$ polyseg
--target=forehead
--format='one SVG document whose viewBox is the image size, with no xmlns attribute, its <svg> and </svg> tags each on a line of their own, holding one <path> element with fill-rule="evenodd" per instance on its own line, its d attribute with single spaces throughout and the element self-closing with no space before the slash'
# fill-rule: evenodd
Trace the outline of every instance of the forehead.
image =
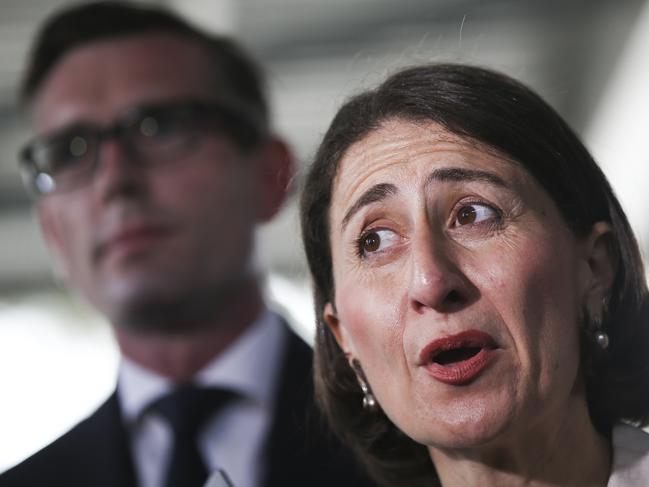
<svg viewBox="0 0 649 487">
<path fill-rule="evenodd" d="M 360 192 L 376 184 L 389 183 L 399 186 L 418 186 L 424 183 L 432 170 L 443 167 L 450 168 L 471 169 L 489 172 L 502 179 L 514 183 L 528 182 L 529 177 L 523 167 L 491 148 L 477 142 L 463 138 L 452 133 L 435 123 L 417 123 L 404 120 L 387 120 L 383 125 L 349 148 L 341 160 L 334 182 L 333 197 L 340 202 L 348 201 Z"/>
<path fill-rule="evenodd" d="M 44 81 L 34 100 L 33 109 L 34 123 L 39 131 L 52 130 L 78 119 L 106 121 L 125 109 L 139 104 L 174 97 L 213 97 L 213 87 L 209 82 L 209 65 L 205 48 L 196 41 L 169 34 L 154 33 L 93 42 L 75 49 L 65 55 L 53 68 Z"/>
</svg>

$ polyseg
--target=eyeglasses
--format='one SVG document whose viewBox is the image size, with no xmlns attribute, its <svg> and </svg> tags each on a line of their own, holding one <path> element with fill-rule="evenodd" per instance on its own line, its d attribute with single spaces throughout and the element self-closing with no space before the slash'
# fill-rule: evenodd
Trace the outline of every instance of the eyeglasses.
<svg viewBox="0 0 649 487">
<path fill-rule="evenodd" d="M 116 138 L 131 161 L 147 165 L 154 165 L 167 162 L 179 156 L 187 154 L 197 146 L 198 139 L 208 131 L 216 131 L 231 137 L 242 150 L 256 145 L 263 136 L 264 130 L 262 123 L 242 110 L 199 100 L 184 100 L 143 106 L 127 111 L 112 124 L 107 126 L 90 123 L 78 123 L 54 133 L 35 138 L 23 148 L 19 155 L 23 177 L 29 190 L 40 196 L 72 190 L 90 182 L 97 168 L 102 143 L 112 138 Z"/>
</svg>

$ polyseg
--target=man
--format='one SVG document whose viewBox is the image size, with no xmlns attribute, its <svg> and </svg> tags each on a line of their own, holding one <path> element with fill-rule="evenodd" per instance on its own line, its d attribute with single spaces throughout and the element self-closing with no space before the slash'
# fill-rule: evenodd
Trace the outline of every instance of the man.
<svg viewBox="0 0 649 487">
<path fill-rule="evenodd" d="M 267 107 L 256 66 L 228 39 L 204 35 L 169 13 L 112 2 L 75 6 L 48 21 L 36 42 L 23 89 L 38 135 L 21 155 L 33 190 L 38 196 L 38 211 L 44 236 L 63 278 L 111 321 L 122 358 L 116 391 L 98 411 L 51 445 L 0 477 L 0 485 L 123 486 L 202 486 L 209 472 L 222 467 L 237 487 L 367 485 L 338 446 L 329 445 L 319 424 L 306 425 L 311 397 L 311 353 L 278 316 L 266 310 L 251 262 L 254 227 L 272 218 L 283 203 L 291 173 L 291 157 L 284 143 L 269 132 Z"/>
</svg>

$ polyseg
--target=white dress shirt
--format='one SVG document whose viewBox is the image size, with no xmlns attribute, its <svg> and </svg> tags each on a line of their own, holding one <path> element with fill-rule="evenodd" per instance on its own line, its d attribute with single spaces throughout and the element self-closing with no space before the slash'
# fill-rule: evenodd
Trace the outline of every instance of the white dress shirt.
<svg viewBox="0 0 649 487">
<path fill-rule="evenodd" d="M 607 487 L 645 487 L 649 486 L 649 434 L 638 428 L 623 424 L 614 426 L 612 435 L 613 453 L 612 472 L 608 482 Z"/>
<path fill-rule="evenodd" d="M 236 487 L 258 487 L 264 472 L 263 454 L 262 447 L 272 421 L 279 370 L 286 343 L 287 331 L 278 316 L 269 311 L 264 311 L 247 332 L 231 346 L 205 366 L 195 377 L 194 382 L 199 385 L 232 389 L 242 396 L 228 403 L 209 419 L 199 436 L 199 447 L 209 471 L 221 467 L 232 480 Z M 142 487 L 162 487 L 172 444 L 172 431 L 164 419 L 153 412 L 141 414 L 151 402 L 169 392 L 172 386 L 169 380 L 122 357 L 118 374 L 118 395 L 127 430 L 130 434 L 136 475 Z"/>
</svg>

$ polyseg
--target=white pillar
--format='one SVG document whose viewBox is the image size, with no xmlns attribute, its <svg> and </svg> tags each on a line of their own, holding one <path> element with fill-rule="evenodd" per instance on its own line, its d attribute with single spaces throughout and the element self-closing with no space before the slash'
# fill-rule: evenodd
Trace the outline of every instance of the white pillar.
<svg viewBox="0 0 649 487">
<path fill-rule="evenodd" d="M 611 75 L 609 83 L 597 108 L 593 120 L 586 133 L 586 143 L 608 177 L 621 202 L 640 241 L 646 261 L 649 256 L 649 2 L 646 2 L 639 15 L 615 70 Z"/>
</svg>

